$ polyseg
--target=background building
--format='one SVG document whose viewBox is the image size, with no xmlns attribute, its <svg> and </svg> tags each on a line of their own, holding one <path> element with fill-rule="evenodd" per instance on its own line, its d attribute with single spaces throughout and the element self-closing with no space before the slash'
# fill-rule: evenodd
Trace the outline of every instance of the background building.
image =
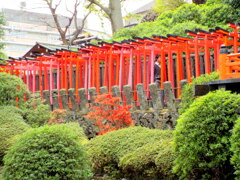
<svg viewBox="0 0 240 180">
<path fill-rule="evenodd" d="M 46 24 L 54 24 L 53 19 L 51 15 L 25 11 L 24 10 L 2 9 L 7 25 L 0 27 L 4 29 L 5 34 L 4 39 L 0 41 L 6 45 L 4 51 L 7 55 L 14 56 L 22 56 L 28 50 L 37 42 L 41 42 L 53 44 L 61 44 L 60 36 L 56 29 Z M 60 16 L 60 21 L 62 26 L 66 25 L 68 19 Z"/>
</svg>

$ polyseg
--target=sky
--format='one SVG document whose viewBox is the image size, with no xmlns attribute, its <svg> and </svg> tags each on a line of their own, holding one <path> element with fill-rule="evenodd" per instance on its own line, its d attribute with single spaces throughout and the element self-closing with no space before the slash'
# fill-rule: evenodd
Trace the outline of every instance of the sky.
<svg viewBox="0 0 240 180">
<path fill-rule="evenodd" d="M 20 9 L 21 5 L 21 2 L 25 2 L 26 6 L 26 10 L 29 11 L 45 13 L 50 13 L 50 11 L 48 9 L 44 0 L 0 0 L 0 8 L 1 8 Z M 125 0 L 125 3 L 126 5 L 123 10 L 123 14 L 125 14 L 129 11 L 136 9 L 149 2 L 153 0 Z M 63 6 L 60 6 L 59 9 L 61 11 L 58 11 L 64 15 L 67 15 L 67 12 L 64 6 L 67 2 L 67 4 L 69 7 L 70 8 L 73 4 L 74 1 L 72 0 L 62 0 L 63 4 Z M 107 3 L 107 0 L 103 0 L 101 1 L 106 1 Z"/>
<path fill-rule="evenodd" d="M 45 0 L 0 0 L 0 9 L 3 8 L 16 9 L 20 10 L 21 4 L 21 2 L 25 2 L 26 5 L 25 10 L 28 11 L 50 14 L 50 12 L 48 8 L 47 7 L 46 2 L 43 1 Z M 122 9 L 123 16 L 134 10 L 153 0 L 125 0 L 125 5 Z M 102 31 L 107 31 L 111 34 L 111 29 L 108 20 L 103 21 L 99 20 L 97 16 L 91 15 L 88 20 L 88 25 L 90 29 L 94 29 L 94 28 L 98 29 L 98 27 L 106 26 L 106 29 Z M 69 16 L 70 15 L 68 11 L 67 11 L 65 7 L 66 3 L 69 9 L 74 6 L 73 5 L 74 0 L 62 0 L 61 6 L 59 6 L 58 11 L 57 13 L 65 16 Z M 79 17 L 82 17 L 84 13 L 85 14 L 83 10 L 79 10 Z M 102 0 L 102 2 L 109 2 L 106 0 Z"/>
</svg>

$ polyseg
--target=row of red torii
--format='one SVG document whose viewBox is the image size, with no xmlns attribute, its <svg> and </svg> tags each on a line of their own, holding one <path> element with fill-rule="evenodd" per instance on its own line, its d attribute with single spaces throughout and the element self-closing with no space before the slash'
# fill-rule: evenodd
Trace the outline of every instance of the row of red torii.
<svg viewBox="0 0 240 180">
<path fill-rule="evenodd" d="M 159 36 L 155 35 L 151 38 L 137 38 L 120 42 L 107 43 L 102 41 L 99 45 L 88 44 L 75 51 L 64 49 L 57 50 L 48 54 L 37 55 L 27 58 L 11 58 L 7 62 L 5 66 L 0 66 L 0 71 L 4 71 L 21 77 L 31 92 L 40 91 L 42 95 L 44 90 L 64 89 L 75 88 L 77 93 L 78 88 L 84 88 L 87 90 L 91 87 L 96 87 L 97 94 L 102 86 L 106 86 L 111 93 L 111 86 L 118 85 L 121 92 L 123 85 L 130 85 L 134 92 L 137 84 L 142 83 L 146 92 L 149 92 L 148 84 L 154 83 L 154 61 L 157 54 L 161 56 L 158 59 L 161 66 L 160 77 L 160 88 L 163 89 L 163 82 L 170 81 L 174 90 L 175 88 L 178 99 L 180 96 L 180 81 L 186 79 L 191 82 L 192 77 L 197 77 L 204 73 L 208 74 L 219 69 L 219 64 L 220 48 L 222 44 L 232 48 L 234 53 L 238 53 L 240 34 L 239 36 L 240 24 L 227 23 L 232 29 L 231 33 L 221 28 L 212 29 L 208 32 L 198 29 L 193 32 L 186 29 L 186 34 L 190 37 L 184 37 L 172 35 L 167 35 L 167 37 Z M 201 60 L 201 53 L 205 58 Z M 138 98 L 135 92 L 134 97 Z"/>
</svg>

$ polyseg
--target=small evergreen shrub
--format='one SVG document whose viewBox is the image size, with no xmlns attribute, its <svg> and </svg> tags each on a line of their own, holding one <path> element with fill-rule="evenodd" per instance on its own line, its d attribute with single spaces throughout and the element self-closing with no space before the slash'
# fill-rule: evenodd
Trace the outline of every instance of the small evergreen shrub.
<svg viewBox="0 0 240 180">
<path fill-rule="evenodd" d="M 21 109 L 22 109 L 22 114 L 26 123 L 30 125 L 32 127 L 39 127 L 45 124 L 47 124 L 50 118 L 50 114 L 51 112 L 48 105 L 43 104 L 43 102 L 41 98 L 38 94 L 34 94 L 24 103 Z"/>
<path fill-rule="evenodd" d="M 194 86 L 198 84 L 199 85 L 204 84 L 204 83 L 216 80 L 220 79 L 219 78 L 219 73 L 215 72 L 210 73 L 212 74 L 204 74 L 198 77 L 193 79 L 192 83 L 186 84 L 183 88 L 182 92 L 181 93 L 181 102 L 179 106 L 180 106 L 179 111 L 180 114 L 183 114 L 190 106 L 194 101 L 196 98 L 193 93 L 194 89 Z"/>
<path fill-rule="evenodd" d="M 91 159 L 93 163 L 93 167 L 95 175 L 102 175 L 106 174 L 111 177 L 116 179 L 123 178 L 128 178 L 133 179 L 137 177 L 148 178 L 168 178 L 175 177 L 171 171 L 172 165 L 174 158 L 172 151 L 172 131 L 166 130 L 152 130 L 147 128 L 141 127 L 130 127 L 123 129 L 114 131 L 91 139 L 87 145 L 89 154 Z"/>
<path fill-rule="evenodd" d="M 230 142 L 231 130 L 238 117 L 237 111 L 239 111 L 240 106 L 240 95 L 232 94 L 228 91 L 219 90 L 215 92 L 211 92 L 206 95 L 196 99 L 187 111 L 183 114 L 177 122 L 177 124 L 174 135 L 175 149 L 177 154 L 173 171 L 182 178 L 195 179 L 231 179 L 233 175 L 233 168 L 230 164 L 230 158 L 231 154 L 230 149 Z"/>
<path fill-rule="evenodd" d="M 74 129 L 67 125 L 63 125 L 47 126 L 48 125 L 42 127 L 33 129 L 30 130 L 20 136 L 15 144 L 9 150 L 4 158 L 5 168 L 3 177 L 7 180 L 17 179 L 25 180 L 32 179 L 30 180 L 49 179 L 72 179 L 76 180 L 81 179 L 88 179 L 90 174 L 90 169 L 88 165 L 87 156 L 86 152 L 84 147 L 79 140 L 79 135 Z"/>
<path fill-rule="evenodd" d="M 27 96 L 29 95 L 29 91 L 27 90 L 26 86 L 20 78 L 14 75 L 13 75 L 6 73 L 0 73 L 0 106 L 3 105 L 15 105 L 22 106 L 22 105 L 24 102 L 24 98 L 25 94 Z M 18 99 L 18 101 L 15 100 Z"/>
<path fill-rule="evenodd" d="M 22 116 L 18 113 L 20 113 L 20 110 L 17 108 L 13 106 L 0 106 L 0 164 L 2 164 L 2 160 L 4 155 L 5 155 L 6 150 L 13 144 L 15 139 L 14 138 L 15 136 L 24 132 L 28 129 L 30 128 L 23 120 Z"/>
<path fill-rule="evenodd" d="M 233 153 L 233 157 L 232 155 L 231 161 L 234 166 L 235 170 L 236 180 L 240 180 L 240 119 L 238 119 L 235 125 L 234 124 L 233 133 L 231 137 L 231 150 Z"/>
</svg>

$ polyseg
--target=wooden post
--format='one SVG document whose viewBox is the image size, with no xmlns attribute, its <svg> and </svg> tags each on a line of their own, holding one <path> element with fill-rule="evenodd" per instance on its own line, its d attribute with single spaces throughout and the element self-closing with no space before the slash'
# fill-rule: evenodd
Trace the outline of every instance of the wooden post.
<svg viewBox="0 0 240 180">
<path fill-rule="evenodd" d="M 224 45 L 222 45 L 220 50 L 219 65 L 220 79 L 224 79 L 228 78 L 226 76 L 227 72 L 226 61 L 228 53 L 227 47 Z"/>
</svg>

